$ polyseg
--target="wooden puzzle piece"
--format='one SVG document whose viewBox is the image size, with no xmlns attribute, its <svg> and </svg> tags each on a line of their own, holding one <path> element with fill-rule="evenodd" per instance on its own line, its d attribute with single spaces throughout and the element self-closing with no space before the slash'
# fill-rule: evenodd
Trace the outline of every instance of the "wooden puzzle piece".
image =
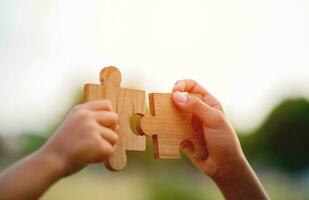
<svg viewBox="0 0 309 200">
<path fill-rule="evenodd" d="M 126 166 L 127 160 L 126 154 L 126 150 L 142 151 L 146 151 L 146 140 L 145 136 L 139 136 L 133 133 L 130 127 L 130 119 L 133 113 L 144 113 L 145 95 L 145 91 L 132 89 L 122 88 L 120 87 L 121 79 L 121 74 L 119 70 L 115 67 L 106 67 L 101 70 L 100 75 L 100 85 L 92 84 L 86 84 L 84 87 L 84 97 L 85 101 L 90 101 L 94 100 L 105 99 L 110 100 L 114 111 L 119 114 L 119 139 L 115 147 L 113 154 L 110 156 L 105 164 L 106 167 L 112 170 L 121 170 Z"/>
<path fill-rule="evenodd" d="M 206 156 L 205 153 L 206 146 L 202 134 L 195 133 L 192 127 L 191 122 L 192 118 L 192 114 L 188 113 L 181 112 L 174 104 L 172 100 L 172 94 L 162 93 L 150 93 L 149 96 L 150 109 L 151 115 L 141 115 L 136 121 L 136 130 L 138 134 L 143 135 L 152 136 L 153 141 L 154 157 L 158 159 L 162 158 L 169 159 L 176 159 L 181 157 L 179 151 L 181 143 L 185 141 L 189 141 L 194 147 L 194 157 L 198 158 L 202 158 Z"/>
</svg>

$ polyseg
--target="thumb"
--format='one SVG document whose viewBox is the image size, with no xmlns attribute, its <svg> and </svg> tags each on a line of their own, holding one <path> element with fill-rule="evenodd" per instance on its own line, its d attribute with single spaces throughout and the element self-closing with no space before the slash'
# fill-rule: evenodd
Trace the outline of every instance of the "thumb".
<svg viewBox="0 0 309 200">
<path fill-rule="evenodd" d="M 216 109 L 210 106 L 204 102 L 199 98 L 195 96 L 193 96 L 187 95 L 178 91 L 177 91 L 173 93 L 173 100 L 177 107 L 181 110 L 185 112 L 189 112 L 192 113 L 198 117 L 203 123 L 205 125 L 212 128 L 216 128 L 221 124 L 224 119 L 223 113 Z"/>
</svg>

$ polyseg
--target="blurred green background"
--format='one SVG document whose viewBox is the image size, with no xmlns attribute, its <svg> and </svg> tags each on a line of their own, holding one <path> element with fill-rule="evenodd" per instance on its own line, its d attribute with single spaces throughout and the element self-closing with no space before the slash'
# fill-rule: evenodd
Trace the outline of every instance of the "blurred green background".
<svg viewBox="0 0 309 200">
<path fill-rule="evenodd" d="M 148 152 L 128 152 L 128 166 L 122 172 L 113 172 L 106 170 L 103 164 L 97 164 L 89 166 L 76 174 L 66 178 L 57 183 L 44 195 L 42 199 L 194 199 L 223 199 L 217 187 L 211 180 L 200 173 L 184 156 L 179 160 L 153 160 L 151 139 L 148 137 L 147 146 Z M 284 100 L 267 115 L 263 123 L 253 131 L 248 133 L 238 132 L 241 143 L 246 156 L 254 168 L 272 199 L 309 199 L 309 193 L 307 189 L 309 185 L 309 159 L 308 155 L 309 149 L 309 101 L 304 98 L 290 98 Z M 1 135 L 1 160 L 1 170 L 39 148 L 53 133 L 63 117 L 61 117 L 43 132 L 34 132 L 28 131 L 16 136 Z M 78 97 L 76 104 L 80 102 Z"/>
<path fill-rule="evenodd" d="M 123 75 L 122 86 L 146 90 L 146 92 L 169 92 L 176 80 L 186 78 L 195 79 L 212 92 L 223 104 L 226 114 L 236 129 L 246 156 L 258 175 L 272 199 L 309 199 L 309 87 L 309 5 L 307 1 L 298 0 L 290 1 L 268 0 L 257 1 L 239 0 L 232 1 L 224 0 L 213 1 L 197 0 L 188 1 L 96 0 L 86 1 L 78 0 L 58 1 L 54 0 L 38 1 L 5 0 L 0 2 L 0 168 L 1 172 L 13 163 L 38 149 L 54 132 L 71 108 L 82 101 L 82 89 L 85 82 L 97 83 L 100 69 L 105 66 L 112 65 L 119 67 Z M 63 179 L 50 188 L 41 199 L 151 199 L 176 199 L 181 200 L 224 199 L 212 180 L 198 172 L 184 156 L 179 160 L 153 160 L 151 140 L 147 140 L 147 152 L 128 152 L 128 166 L 122 172 L 110 172 L 101 164 L 91 165 L 74 175 Z"/>
</svg>

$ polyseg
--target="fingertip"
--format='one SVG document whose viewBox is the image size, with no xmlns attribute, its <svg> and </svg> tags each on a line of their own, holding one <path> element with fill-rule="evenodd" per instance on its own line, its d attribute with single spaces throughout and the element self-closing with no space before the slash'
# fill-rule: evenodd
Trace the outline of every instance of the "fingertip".
<svg viewBox="0 0 309 200">
<path fill-rule="evenodd" d="M 102 103 L 103 104 L 107 104 L 105 105 L 109 108 L 108 109 L 112 111 L 113 110 L 111 101 L 107 99 L 104 99 Z"/>
<path fill-rule="evenodd" d="M 113 113 L 115 122 L 118 123 L 119 121 L 119 114 L 115 112 L 111 112 Z"/>
<path fill-rule="evenodd" d="M 119 125 L 117 123 L 116 125 L 115 130 L 117 133 L 120 129 Z"/>
<path fill-rule="evenodd" d="M 177 91 L 173 93 L 173 98 L 174 102 L 178 103 L 179 104 L 185 104 L 187 102 L 188 98 L 188 96 L 183 93 L 179 92 L 181 91 Z"/>
</svg>

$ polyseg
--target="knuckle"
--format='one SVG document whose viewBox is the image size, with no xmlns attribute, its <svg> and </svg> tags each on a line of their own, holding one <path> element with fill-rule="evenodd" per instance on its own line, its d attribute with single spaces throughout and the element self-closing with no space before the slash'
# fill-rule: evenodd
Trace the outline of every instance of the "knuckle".
<svg viewBox="0 0 309 200">
<path fill-rule="evenodd" d="M 78 109 L 74 111 L 74 115 L 75 115 L 77 119 L 84 120 L 90 119 L 91 117 L 90 112 L 88 110 L 81 108 Z"/>
<path fill-rule="evenodd" d="M 191 110 L 195 110 L 200 109 L 201 105 L 201 104 L 198 98 L 194 96 L 191 96 L 189 99 L 189 103 Z"/>
<path fill-rule="evenodd" d="M 86 148 L 95 153 L 96 152 L 100 151 L 99 150 L 100 145 L 98 139 L 97 141 L 96 137 L 87 137 L 89 138 L 85 139 L 83 143 L 84 143 L 85 148 Z"/>
<path fill-rule="evenodd" d="M 85 128 L 87 129 L 89 133 L 95 135 L 97 132 L 97 127 L 95 123 L 94 122 L 90 122 L 85 124 Z"/>
<path fill-rule="evenodd" d="M 220 125 L 224 122 L 225 118 L 224 114 L 222 112 L 218 111 L 217 111 L 215 115 L 213 117 L 213 123 L 215 126 L 219 126 Z"/>
<path fill-rule="evenodd" d="M 106 99 L 102 100 L 102 102 L 104 105 L 105 106 L 110 109 L 112 109 L 112 105 L 110 101 Z"/>
<path fill-rule="evenodd" d="M 198 84 L 194 79 L 185 79 L 184 82 L 190 87 L 192 87 Z"/>
<path fill-rule="evenodd" d="M 91 145 L 97 149 L 99 152 L 101 145 L 102 142 L 100 137 L 96 135 L 95 134 L 95 138 L 94 136 L 91 143 Z"/>
</svg>

